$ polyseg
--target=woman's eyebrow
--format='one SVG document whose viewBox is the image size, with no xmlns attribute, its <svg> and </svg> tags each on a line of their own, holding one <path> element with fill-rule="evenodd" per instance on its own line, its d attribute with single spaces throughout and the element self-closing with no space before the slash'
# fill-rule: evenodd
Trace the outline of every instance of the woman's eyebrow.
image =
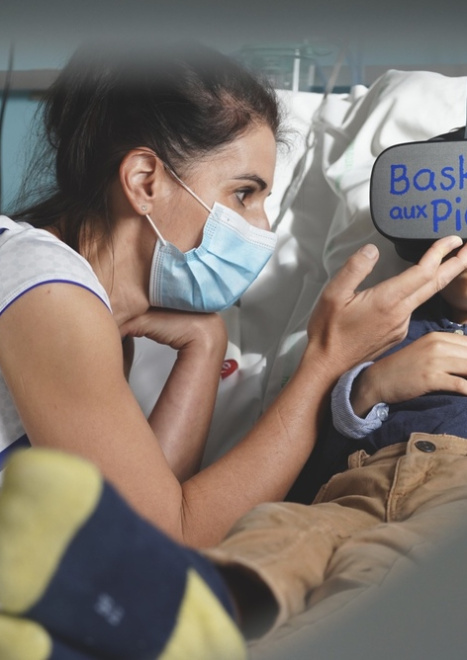
<svg viewBox="0 0 467 660">
<path fill-rule="evenodd" d="M 245 174 L 243 175 L 234 177 L 235 180 L 249 180 L 257 184 L 261 191 L 267 188 L 267 183 L 262 178 L 257 175 L 253 174 Z"/>
</svg>

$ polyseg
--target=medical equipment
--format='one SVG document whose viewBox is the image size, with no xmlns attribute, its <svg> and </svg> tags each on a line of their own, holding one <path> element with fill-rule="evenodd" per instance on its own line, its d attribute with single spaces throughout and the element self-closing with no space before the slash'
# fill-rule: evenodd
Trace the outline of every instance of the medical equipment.
<svg viewBox="0 0 467 660">
<path fill-rule="evenodd" d="M 289 90 L 295 93 L 299 91 L 320 92 L 328 88 L 329 77 L 334 73 L 334 63 L 344 47 L 316 38 L 301 42 L 281 44 L 257 44 L 250 46 L 245 46 L 233 53 L 233 57 L 245 67 L 251 70 L 256 74 L 267 78 L 276 89 Z M 358 73 L 355 68 L 349 51 L 345 48 L 350 71 L 350 77 L 353 83 L 357 82 Z M 349 78 L 340 81 L 340 91 L 348 91 L 350 85 Z"/>
</svg>

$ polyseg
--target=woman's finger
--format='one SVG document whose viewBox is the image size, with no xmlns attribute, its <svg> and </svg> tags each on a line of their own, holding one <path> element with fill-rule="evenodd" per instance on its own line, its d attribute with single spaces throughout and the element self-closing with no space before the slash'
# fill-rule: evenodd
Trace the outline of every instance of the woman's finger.
<svg viewBox="0 0 467 660">
<path fill-rule="evenodd" d="M 365 279 L 372 271 L 379 258 L 379 252 L 376 246 L 372 244 L 366 244 L 348 258 L 345 263 L 334 276 L 326 287 L 326 292 L 332 297 L 342 297 L 345 299 L 353 299 L 355 292 Z"/>
</svg>

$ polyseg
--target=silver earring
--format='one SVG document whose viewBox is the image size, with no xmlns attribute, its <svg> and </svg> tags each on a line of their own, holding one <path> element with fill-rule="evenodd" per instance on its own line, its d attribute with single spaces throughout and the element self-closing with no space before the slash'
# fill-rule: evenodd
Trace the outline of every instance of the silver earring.
<svg viewBox="0 0 467 660">
<path fill-rule="evenodd" d="M 144 213 L 145 211 L 146 213 L 147 207 L 146 205 L 142 205 L 141 208 L 141 209 Z"/>
</svg>

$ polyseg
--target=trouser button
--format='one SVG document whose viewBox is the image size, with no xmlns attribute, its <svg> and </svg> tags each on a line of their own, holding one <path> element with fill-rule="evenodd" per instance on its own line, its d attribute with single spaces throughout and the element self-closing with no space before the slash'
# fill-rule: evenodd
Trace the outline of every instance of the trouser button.
<svg viewBox="0 0 467 660">
<path fill-rule="evenodd" d="M 433 442 L 429 441 L 424 441 L 420 440 L 415 442 L 415 447 L 421 451 L 427 453 L 431 453 L 435 451 L 436 450 L 436 446 Z"/>
</svg>

